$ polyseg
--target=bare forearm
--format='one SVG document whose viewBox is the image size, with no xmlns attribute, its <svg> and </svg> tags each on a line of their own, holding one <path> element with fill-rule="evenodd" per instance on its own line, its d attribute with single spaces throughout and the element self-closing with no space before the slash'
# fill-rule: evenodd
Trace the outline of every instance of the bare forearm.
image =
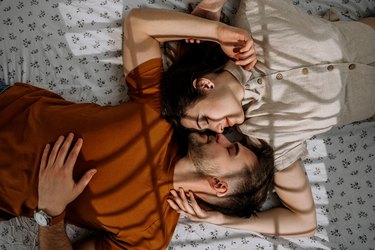
<svg viewBox="0 0 375 250">
<path fill-rule="evenodd" d="M 179 40 L 185 38 L 192 38 L 199 37 L 200 39 L 213 40 L 217 39 L 217 27 L 222 24 L 212 21 L 190 15 L 174 11 L 155 9 L 142 8 L 140 9 L 132 9 L 125 20 L 124 27 L 124 47 L 123 51 L 124 69 L 125 75 L 140 64 L 152 58 L 161 58 L 160 46 L 160 42 Z"/>
<path fill-rule="evenodd" d="M 43 250 L 58 250 L 60 249 L 65 250 L 69 250 L 73 249 L 70 241 L 66 234 L 64 222 L 62 221 L 54 225 L 47 227 L 45 227 L 39 226 L 39 239 L 40 249 Z"/>
<path fill-rule="evenodd" d="M 232 58 L 236 58 L 239 53 L 244 53 L 250 51 L 253 43 L 251 36 L 248 31 L 218 22 L 179 12 L 168 10 L 144 8 L 132 9 L 128 15 L 124 24 L 124 47 L 123 54 L 125 75 L 139 65 L 148 60 L 161 57 L 160 42 L 170 41 L 184 39 L 195 39 L 215 41 L 220 44 L 225 54 Z"/>
<path fill-rule="evenodd" d="M 262 212 L 258 213 L 256 217 L 249 218 L 249 219 L 233 217 L 226 217 L 225 221 L 223 225 L 224 226 L 242 230 L 256 232 L 269 235 L 281 236 L 296 237 L 310 237 L 314 235 L 316 229 L 315 225 L 314 214 L 297 215 L 288 209 L 284 207 L 278 207 Z"/>
<path fill-rule="evenodd" d="M 299 161 L 297 161 L 286 169 L 275 174 L 275 190 L 284 206 L 271 209 L 258 213 L 258 216 L 249 219 L 231 218 L 226 218 L 229 220 L 224 220 L 226 226 L 232 227 L 245 230 L 253 231 L 265 234 L 284 236 L 292 236 L 296 237 L 307 236 L 313 236 L 316 229 L 316 210 L 308 180 L 304 173 Z"/>
<path fill-rule="evenodd" d="M 132 29 L 142 30 L 147 35 L 152 37 L 160 42 L 168 41 L 172 40 L 197 37 L 198 38 L 210 40 L 217 40 L 217 31 L 218 26 L 223 24 L 184 13 L 167 10 L 144 8 L 134 9 L 130 12 L 128 17 L 132 26 L 128 26 L 128 32 Z"/>
</svg>

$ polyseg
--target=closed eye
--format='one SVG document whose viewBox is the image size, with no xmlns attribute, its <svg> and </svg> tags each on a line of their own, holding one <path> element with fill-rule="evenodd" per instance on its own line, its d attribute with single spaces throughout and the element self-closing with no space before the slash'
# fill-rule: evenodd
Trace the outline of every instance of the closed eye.
<svg viewBox="0 0 375 250">
<path fill-rule="evenodd" d="M 239 147 L 238 143 L 235 143 L 233 144 L 229 147 L 227 147 L 227 151 L 230 156 L 234 156 L 233 157 L 238 155 L 239 151 Z"/>
<path fill-rule="evenodd" d="M 197 121 L 196 121 L 198 129 L 201 130 L 207 127 L 208 127 L 209 123 L 209 118 L 206 116 L 200 116 L 202 117 L 197 117 Z"/>
</svg>

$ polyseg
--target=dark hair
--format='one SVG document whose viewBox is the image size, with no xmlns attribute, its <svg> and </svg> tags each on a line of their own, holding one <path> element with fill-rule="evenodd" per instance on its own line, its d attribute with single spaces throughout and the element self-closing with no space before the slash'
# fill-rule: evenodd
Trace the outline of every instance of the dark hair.
<svg viewBox="0 0 375 250">
<path fill-rule="evenodd" d="M 248 167 L 244 167 L 240 177 L 238 177 L 237 185 L 232 193 L 226 197 L 220 197 L 215 204 L 211 204 L 198 198 L 199 202 L 208 207 L 228 215 L 243 217 L 249 218 L 259 212 L 267 197 L 269 190 L 273 187 L 274 173 L 274 154 L 272 147 L 267 143 L 265 141 L 256 139 L 251 141 L 247 136 L 240 143 L 254 152 L 258 160 L 258 164 L 250 168 Z"/>
<path fill-rule="evenodd" d="M 229 59 L 222 50 L 219 44 L 207 41 L 193 44 L 187 44 L 184 42 L 178 42 L 176 47 L 171 46 L 170 44 L 166 46 L 166 52 L 167 56 L 171 61 L 172 65 L 164 72 L 161 83 L 161 111 L 163 118 L 172 124 L 175 128 L 179 128 L 181 119 L 185 116 L 187 107 L 200 99 L 205 94 L 200 89 L 194 88 L 192 84 L 194 80 L 209 73 L 218 73 L 222 71 L 225 64 Z"/>
</svg>

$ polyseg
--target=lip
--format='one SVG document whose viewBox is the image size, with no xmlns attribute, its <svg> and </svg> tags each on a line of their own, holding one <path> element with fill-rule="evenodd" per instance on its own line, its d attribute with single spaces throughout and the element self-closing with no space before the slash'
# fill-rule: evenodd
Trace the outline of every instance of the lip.
<svg viewBox="0 0 375 250">
<path fill-rule="evenodd" d="M 230 143 L 230 142 L 224 134 L 217 134 L 216 137 L 216 141 L 219 143 Z"/>
</svg>

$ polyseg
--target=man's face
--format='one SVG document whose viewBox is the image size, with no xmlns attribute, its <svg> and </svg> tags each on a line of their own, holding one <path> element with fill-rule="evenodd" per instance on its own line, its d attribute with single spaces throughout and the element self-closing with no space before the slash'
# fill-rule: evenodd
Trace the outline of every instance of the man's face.
<svg viewBox="0 0 375 250">
<path fill-rule="evenodd" d="M 237 142 L 232 143 L 222 134 L 218 134 L 215 136 L 211 135 L 201 134 L 194 132 L 189 135 L 189 150 L 188 152 L 199 173 L 206 176 L 229 177 L 234 174 L 241 172 L 245 166 L 251 168 L 257 163 L 257 157 L 253 152 L 244 146 Z"/>
</svg>

